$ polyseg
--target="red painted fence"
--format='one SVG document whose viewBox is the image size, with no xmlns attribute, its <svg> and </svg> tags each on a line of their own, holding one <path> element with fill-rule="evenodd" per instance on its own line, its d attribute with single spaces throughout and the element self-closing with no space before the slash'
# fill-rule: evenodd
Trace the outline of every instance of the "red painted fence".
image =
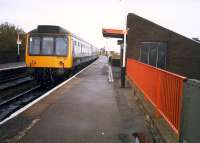
<svg viewBox="0 0 200 143">
<path fill-rule="evenodd" d="M 180 125 L 180 114 L 181 110 L 182 98 L 183 83 L 186 78 L 160 69 L 154 67 L 140 62 L 132 59 L 128 59 L 127 62 L 127 75 L 136 85 L 143 93 L 145 97 L 149 100 L 156 109 L 163 117 L 172 128 L 177 134 L 179 133 Z"/>
</svg>

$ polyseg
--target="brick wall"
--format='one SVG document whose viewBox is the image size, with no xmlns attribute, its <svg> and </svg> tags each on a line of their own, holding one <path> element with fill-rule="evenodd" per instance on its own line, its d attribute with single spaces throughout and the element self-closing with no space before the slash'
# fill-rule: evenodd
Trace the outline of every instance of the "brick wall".
<svg viewBox="0 0 200 143">
<path fill-rule="evenodd" d="M 167 70 L 187 77 L 189 78 L 200 79 L 200 43 L 197 42 L 183 36 L 167 29 L 147 20 L 134 14 L 128 14 L 127 21 L 127 27 L 129 28 L 127 42 L 127 57 L 129 58 L 138 59 L 139 57 L 139 52 L 140 54 L 139 47 L 141 46 L 141 42 L 167 42 L 167 49 L 166 66 Z"/>
</svg>

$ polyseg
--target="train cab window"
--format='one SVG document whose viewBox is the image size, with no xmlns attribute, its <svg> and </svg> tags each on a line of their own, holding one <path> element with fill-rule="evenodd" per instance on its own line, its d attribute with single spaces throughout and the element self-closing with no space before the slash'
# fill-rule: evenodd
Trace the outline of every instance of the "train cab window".
<svg viewBox="0 0 200 143">
<path fill-rule="evenodd" d="M 64 38 L 59 37 L 61 38 L 56 38 L 56 44 L 55 51 L 56 55 L 66 56 L 67 54 L 67 48 L 68 50 L 67 45 L 67 40 L 68 39 Z"/>
<path fill-rule="evenodd" d="M 40 54 L 40 37 L 30 37 L 29 42 L 30 42 L 29 49 L 29 54 L 34 55 Z"/>
<path fill-rule="evenodd" d="M 42 47 L 41 54 L 44 55 L 53 55 L 53 50 L 54 52 L 53 48 L 54 50 L 54 41 L 53 37 L 43 37 L 42 40 Z"/>
</svg>

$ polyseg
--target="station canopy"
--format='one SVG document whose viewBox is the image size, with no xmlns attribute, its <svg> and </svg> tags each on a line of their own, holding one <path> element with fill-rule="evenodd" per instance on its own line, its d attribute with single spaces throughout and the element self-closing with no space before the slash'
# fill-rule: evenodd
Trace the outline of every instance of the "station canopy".
<svg viewBox="0 0 200 143">
<path fill-rule="evenodd" d="M 114 29 L 107 29 L 103 28 L 102 31 L 102 33 L 104 37 L 117 38 L 122 38 L 123 40 L 124 36 L 124 30 Z"/>
</svg>

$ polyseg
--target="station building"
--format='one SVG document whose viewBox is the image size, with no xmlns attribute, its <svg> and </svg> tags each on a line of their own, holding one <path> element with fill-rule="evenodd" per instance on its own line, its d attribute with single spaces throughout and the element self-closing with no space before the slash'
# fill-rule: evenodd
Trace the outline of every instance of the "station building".
<svg viewBox="0 0 200 143">
<path fill-rule="evenodd" d="M 148 20 L 136 15 L 132 13 L 129 13 L 127 19 L 128 36 L 127 39 L 127 58 L 138 60 L 142 62 L 174 73 L 179 74 L 188 78 L 196 79 L 200 79 L 200 42 L 190 39 L 170 30 L 167 29 Z"/>
</svg>

